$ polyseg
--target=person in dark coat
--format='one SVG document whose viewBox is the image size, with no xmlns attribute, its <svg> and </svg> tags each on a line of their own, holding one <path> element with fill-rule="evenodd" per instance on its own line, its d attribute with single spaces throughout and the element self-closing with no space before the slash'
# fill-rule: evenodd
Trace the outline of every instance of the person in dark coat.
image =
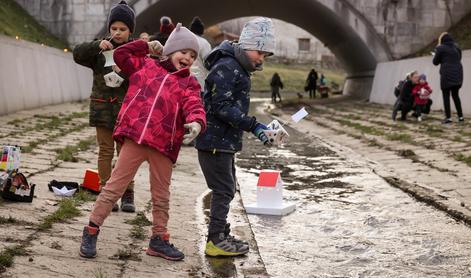
<svg viewBox="0 0 471 278">
<path fill-rule="evenodd" d="M 453 99 L 458 116 L 458 121 L 463 122 L 464 121 L 460 98 L 459 97 L 459 90 L 462 86 L 463 80 L 463 68 L 461 62 L 462 54 L 460 49 L 448 33 L 442 33 L 439 39 L 439 43 L 435 50 L 433 61 L 433 65 L 440 65 L 441 90 L 442 90 L 445 114 L 444 124 L 448 124 L 452 122 L 451 118 L 450 99 L 450 93 Z"/>
<path fill-rule="evenodd" d="M 400 88 L 400 92 L 396 102 L 393 108 L 392 118 L 395 122 L 398 111 L 401 111 L 401 120 L 403 121 L 407 120 L 407 114 L 412 110 L 414 101 L 413 94 L 413 89 L 419 82 L 419 75 L 417 71 L 413 71 L 407 75 L 407 79 L 402 84 L 402 88 Z"/>
<path fill-rule="evenodd" d="M 280 77 L 278 73 L 275 72 L 271 80 L 270 84 L 272 91 L 272 102 L 276 103 L 277 96 L 278 97 L 280 102 L 282 101 L 281 98 L 280 91 L 279 93 L 280 88 L 283 89 L 283 84 Z"/>
<path fill-rule="evenodd" d="M 228 212 L 236 191 L 236 169 L 234 165 L 236 153 L 242 150 L 243 131 L 251 132 L 265 145 L 271 145 L 270 141 L 264 132 L 268 128 L 254 117 L 248 115 L 250 103 L 251 74 L 257 70 L 262 70 L 265 57 L 273 55 L 275 48 L 275 40 L 272 20 L 260 16 L 246 23 L 241 33 L 239 43 L 224 41 L 208 55 L 205 61 L 205 66 L 210 71 L 205 81 L 205 86 L 203 94 L 207 124 L 207 130 L 197 138 L 196 145 L 199 163 L 207 184 L 211 191 L 210 219 L 208 227 L 208 235 L 205 250 L 205 254 L 209 256 L 233 256 L 245 254 L 250 250 L 247 242 L 237 239 L 230 235 L 230 225 L 227 221 Z"/>
<path fill-rule="evenodd" d="M 315 98 L 318 75 L 315 69 L 313 68 L 309 73 L 307 78 L 306 80 L 306 84 L 305 91 L 309 91 L 309 97 L 311 98 Z"/>
</svg>

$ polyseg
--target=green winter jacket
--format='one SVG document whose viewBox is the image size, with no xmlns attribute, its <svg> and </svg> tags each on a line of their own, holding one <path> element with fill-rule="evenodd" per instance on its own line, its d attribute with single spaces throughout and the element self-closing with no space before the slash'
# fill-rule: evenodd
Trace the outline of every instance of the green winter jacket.
<svg viewBox="0 0 471 278">
<path fill-rule="evenodd" d="M 123 100 L 128 88 L 129 83 L 126 77 L 121 75 L 125 80 L 120 87 L 114 88 L 106 86 L 104 76 L 112 71 L 112 67 L 104 67 L 105 61 L 104 55 L 100 53 L 101 49 L 99 47 L 101 40 L 95 40 L 95 41 L 83 43 L 75 47 L 73 51 L 73 57 L 75 62 L 81 65 L 89 68 L 93 70 L 93 85 L 90 100 L 90 111 L 89 120 L 90 126 L 97 127 L 103 127 L 113 129 Z M 112 42 L 114 49 L 119 46 Z"/>
</svg>

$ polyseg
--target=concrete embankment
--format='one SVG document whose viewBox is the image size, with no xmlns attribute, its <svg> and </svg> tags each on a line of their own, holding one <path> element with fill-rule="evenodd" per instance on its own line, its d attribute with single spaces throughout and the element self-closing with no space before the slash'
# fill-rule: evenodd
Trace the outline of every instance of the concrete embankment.
<svg viewBox="0 0 471 278">
<path fill-rule="evenodd" d="M 22 110 L 40 107 L 48 105 L 80 100 L 87 98 L 90 94 L 92 82 L 92 75 L 91 70 L 78 65 L 73 61 L 71 53 L 57 49 L 21 40 L 18 40 L 0 35 L 0 115 L 11 113 Z"/>
</svg>

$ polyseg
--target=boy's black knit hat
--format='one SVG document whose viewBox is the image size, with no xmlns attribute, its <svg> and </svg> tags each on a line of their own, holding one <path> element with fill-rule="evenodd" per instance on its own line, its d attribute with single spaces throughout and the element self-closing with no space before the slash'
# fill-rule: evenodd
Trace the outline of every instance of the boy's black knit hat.
<svg viewBox="0 0 471 278">
<path fill-rule="evenodd" d="M 202 36 L 204 32 L 204 25 L 200 18 L 196 16 L 195 16 L 192 21 L 190 25 L 190 31 L 191 31 L 196 34 Z"/>
<path fill-rule="evenodd" d="M 131 34 L 132 33 L 134 32 L 135 24 L 135 15 L 134 11 L 130 8 L 126 2 L 126 1 L 122 0 L 116 5 L 111 8 L 108 19 L 108 31 L 112 23 L 116 21 L 120 21 L 127 25 L 127 26 L 130 30 Z"/>
</svg>

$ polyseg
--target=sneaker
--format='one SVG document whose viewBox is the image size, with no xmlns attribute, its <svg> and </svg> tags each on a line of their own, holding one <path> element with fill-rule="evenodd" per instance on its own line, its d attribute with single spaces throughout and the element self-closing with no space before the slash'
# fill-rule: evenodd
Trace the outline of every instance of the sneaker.
<svg viewBox="0 0 471 278">
<path fill-rule="evenodd" d="M 418 116 L 417 119 L 418 122 L 421 122 L 422 121 L 422 117 L 420 116 Z"/>
<path fill-rule="evenodd" d="M 459 117 L 458 120 L 461 124 L 462 123 L 464 122 L 464 117 Z"/>
<path fill-rule="evenodd" d="M 216 236 L 212 237 L 208 235 L 208 241 L 205 248 L 205 254 L 209 256 L 236 256 L 243 255 L 249 252 L 249 244 L 243 244 L 242 241 L 235 240 L 232 236 L 226 237 L 225 233 L 220 233 Z"/>
<path fill-rule="evenodd" d="M 149 242 L 149 246 L 146 252 L 148 255 L 161 257 L 168 260 L 175 261 L 184 260 L 184 254 L 180 251 L 172 244 L 169 243 L 169 236 L 167 235 L 162 238 L 159 236 L 153 236 Z"/>
<path fill-rule="evenodd" d="M 88 258 L 95 258 L 96 256 L 96 244 L 98 235 L 100 230 L 97 227 L 85 226 L 83 232 L 82 240 L 79 253 L 81 257 Z"/>
<path fill-rule="evenodd" d="M 121 199 L 121 210 L 124 212 L 128 212 L 132 213 L 135 212 L 136 209 L 134 203 L 134 191 L 132 190 L 126 190 Z"/>
<path fill-rule="evenodd" d="M 451 124 L 452 122 L 453 121 L 449 118 L 445 119 L 442 121 L 442 124 Z"/>
<path fill-rule="evenodd" d="M 116 212 L 119 211 L 119 205 L 116 203 L 113 205 L 112 212 Z"/>
<path fill-rule="evenodd" d="M 227 240 L 241 244 L 247 245 L 247 246 L 249 245 L 248 242 L 244 241 L 245 240 L 238 239 L 231 235 L 230 234 L 231 230 L 230 227 L 230 223 L 226 223 L 225 227 L 224 234 Z"/>
</svg>

